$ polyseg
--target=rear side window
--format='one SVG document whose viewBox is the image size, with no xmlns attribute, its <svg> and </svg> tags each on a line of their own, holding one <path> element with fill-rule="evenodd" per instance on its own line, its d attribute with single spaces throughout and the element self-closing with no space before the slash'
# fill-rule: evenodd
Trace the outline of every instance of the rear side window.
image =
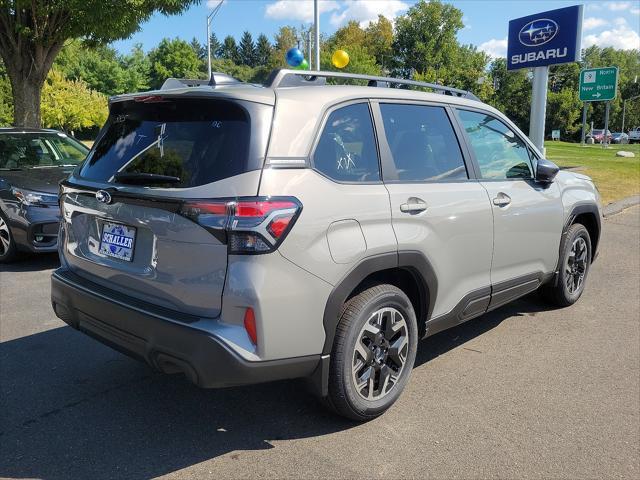
<svg viewBox="0 0 640 480">
<path fill-rule="evenodd" d="M 375 182 L 380 180 L 379 163 L 371 116 L 368 104 L 362 103 L 340 108 L 332 112 L 328 118 L 313 156 L 314 168 L 335 181 L 354 183 L 367 182 Z"/>
<path fill-rule="evenodd" d="M 493 116 L 487 114 L 463 110 L 459 110 L 459 117 L 467 133 L 473 151 L 476 157 L 482 178 L 487 179 L 530 179 L 534 175 L 529 150 L 526 145 L 515 132 Z"/>
<path fill-rule="evenodd" d="M 397 175 L 397 179 L 401 181 L 430 181 L 463 180 L 468 178 L 461 150 L 451 123 L 444 108 L 431 106 L 399 104 L 381 104 L 380 107 L 387 139 L 391 152 Z"/>
<path fill-rule="evenodd" d="M 150 103 L 129 101 L 114 104 L 103 133 L 81 169 L 80 175 L 86 179 L 113 182 L 115 174 L 151 174 L 178 177 L 180 181 L 170 185 L 174 188 L 195 187 L 228 178 L 260 167 L 255 161 L 251 161 L 250 147 L 251 139 L 251 118 L 246 110 L 233 102 L 196 99 L 153 99 Z"/>
</svg>

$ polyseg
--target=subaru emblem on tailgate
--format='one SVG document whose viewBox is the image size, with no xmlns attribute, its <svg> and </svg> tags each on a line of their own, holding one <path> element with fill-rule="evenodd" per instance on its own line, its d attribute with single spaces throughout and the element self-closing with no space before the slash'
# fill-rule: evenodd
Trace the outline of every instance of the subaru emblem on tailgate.
<svg viewBox="0 0 640 480">
<path fill-rule="evenodd" d="M 104 190 L 100 190 L 96 192 L 95 196 L 97 200 L 106 204 L 107 204 L 111 203 L 112 199 L 110 193 Z"/>
</svg>

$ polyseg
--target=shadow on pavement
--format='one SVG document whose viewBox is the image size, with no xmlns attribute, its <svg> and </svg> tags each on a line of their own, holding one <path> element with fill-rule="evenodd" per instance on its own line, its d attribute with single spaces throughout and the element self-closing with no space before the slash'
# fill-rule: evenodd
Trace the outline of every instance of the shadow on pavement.
<svg viewBox="0 0 640 480">
<path fill-rule="evenodd" d="M 14 262 L 6 264 L 0 264 L 0 272 L 28 272 L 46 270 L 56 268 L 59 266 L 59 258 L 57 253 L 48 253 L 44 254 L 22 254 Z"/>
<path fill-rule="evenodd" d="M 309 395 L 301 382 L 293 381 L 219 390 L 201 390 L 188 383 L 184 378 L 157 374 L 145 366 L 115 352 L 68 327 L 62 327 L 0 344 L 0 477 L 59 479 L 66 478 L 148 478 L 170 473 L 233 451 L 240 457 L 243 451 L 274 448 L 270 441 L 320 436 L 351 428 L 354 424 L 328 413 Z M 419 348 L 416 368 L 434 358 L 497 326 L 505 319 L 515 315 L 530 315 L 543 309 L 534 295 L 511 305 L 423 341 Z"/>
</svg>

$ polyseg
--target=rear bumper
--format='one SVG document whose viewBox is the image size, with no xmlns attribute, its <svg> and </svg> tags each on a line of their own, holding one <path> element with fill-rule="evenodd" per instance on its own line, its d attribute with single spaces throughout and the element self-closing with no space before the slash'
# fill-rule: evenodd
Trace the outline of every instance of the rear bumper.
<svg viewBox="0 0 640 480">
<path fill-rule="evenodd" d="M 145 361 L 154 368 L 165 373 L 183 373 L 196 385 L 207 388 L 231 386 L 310 376 L 321 363 L 321 355 L 314 355 L 276 360 L 250 362 L 242 358 L 214 334 L 194 327 L 186 323 L 169 318 L 165 314 L 147 311 L 142 304 L 128 304 L 118 295 L 111 297 L 102 290 L 81 279 L 65 268 L 61 268 L 53 272 L 51 290 L 52 305 L 57 316 L 71 326 L 124 353 Z"/>
</svg>

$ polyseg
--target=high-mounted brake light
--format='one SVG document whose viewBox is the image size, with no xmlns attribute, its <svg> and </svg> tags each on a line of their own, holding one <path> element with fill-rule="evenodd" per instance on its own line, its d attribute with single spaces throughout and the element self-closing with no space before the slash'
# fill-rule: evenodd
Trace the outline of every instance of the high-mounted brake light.
<svg viewBox="0 0 640 480">
<path fill-rule="evenodd" d="M 228 245 L 229 253 L 238 254 L 256 254 L 272 252 L 280 245 L 294 224 L 302 209 L 300 202 L 292 197 L 244 198 L 236 200 L 202 200 L 190 201 L 183 204 L 179 213 L 193 220 L 209 231 L 220 240 Z"/>
<path fill-rule="evenodd" d="M 135 102 L 142 103 L 165 103 L 169 101 L 164 97 L 159 95 L 144 95 L 142 96 L 137 96 L 133 98 Z"/>
</svg>

